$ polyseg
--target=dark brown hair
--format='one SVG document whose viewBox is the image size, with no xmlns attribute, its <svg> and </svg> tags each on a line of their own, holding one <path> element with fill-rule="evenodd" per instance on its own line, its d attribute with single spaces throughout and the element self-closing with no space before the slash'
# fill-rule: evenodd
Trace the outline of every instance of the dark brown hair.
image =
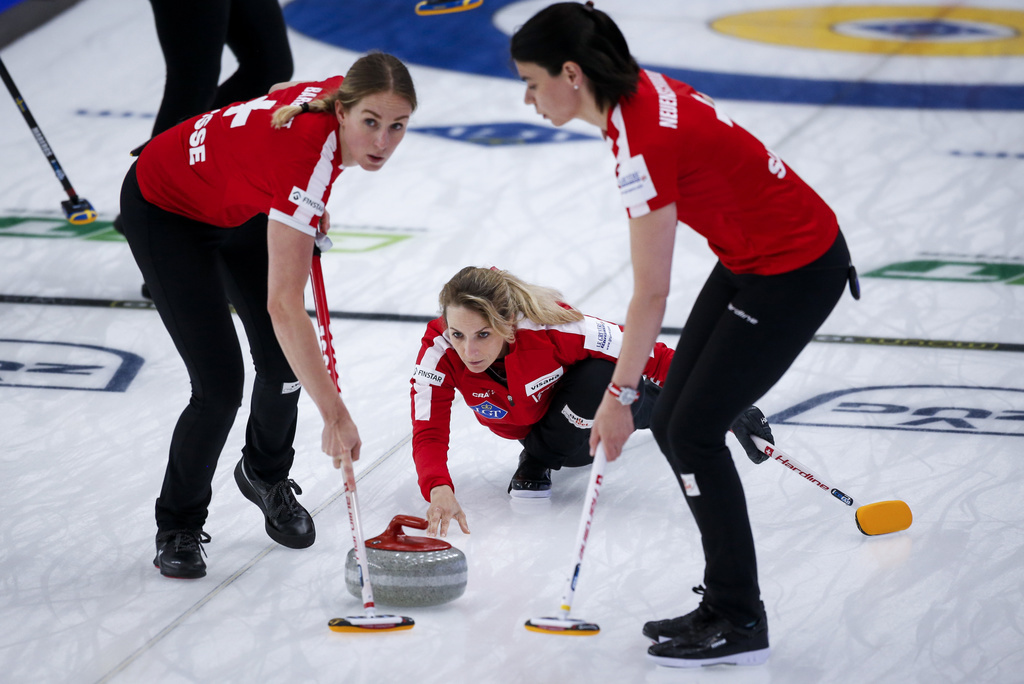
<svg viewBox="0 0 1024 684">
<path fill-rule="evenodd" d="M 538 64 L 553 76 L 559 74 L 567 61 L 578 63 L 591 84 L 597 104 L 603 108 L 612 106 L 636 92 L 640 67 L 630 52 L 626 40 L 617 26 L 607 14 L 594 8 L 592 3 L 561 2 L 551 5 L 537 13 L 513 34 L 510 47 L 512 59 L 518 62 Z"/>
</svg>

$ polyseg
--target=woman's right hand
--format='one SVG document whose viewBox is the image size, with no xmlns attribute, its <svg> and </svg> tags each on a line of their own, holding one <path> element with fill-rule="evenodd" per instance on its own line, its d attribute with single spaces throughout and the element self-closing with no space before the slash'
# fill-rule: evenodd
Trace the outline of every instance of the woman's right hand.
<svg viewBox="0 0 1024 684">
<path fill-rule="evenodd" d="M 325 422 L 322 437 L 322 449 L 324 453 L 332 458 L 335 469 L 344 468 L 345 481 L 354 487 L 355 480 L 353 462 L 359 459 L 361 441 L 355 424 L 346 410 L 339 418 Z"/>
<path fill-rule="evenodd" d="M 427 536 L 435 536 L 446 537 L 450 521 L 454 519 L 458 521 L 461 530 L 465 535 L 470 533 L 465 515 L 455 496 L 452 488 L 446 484 L 432 488 L 430 492 L 430 504 L 428 508 L 426 517 L 428 522 Z"/>
</svg>

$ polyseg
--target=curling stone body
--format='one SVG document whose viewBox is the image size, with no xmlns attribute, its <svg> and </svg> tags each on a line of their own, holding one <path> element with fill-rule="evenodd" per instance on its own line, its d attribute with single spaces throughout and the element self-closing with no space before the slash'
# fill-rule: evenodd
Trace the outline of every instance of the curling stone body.
<svg viewBox="0 0 1024 684">
<path fill-rule="evenodd" d="M 428 521 L 410 516 L 398 515 L 393 519 L 384 534 L 365 541 L 368 570 L 375 602 L 384 605 L 421 607 L 439 605 L 454 600 L 463 594 L 467 585 L 468 570 L 465 555 L 446 541 L 425 537 L 410 536 L 402 533 L 402 525 L 426 530 Z M 347 555 L 345 578 L 348 590 L 354 597 L 361 597 L 361 583 L 354 548 Z"/>
</svg>

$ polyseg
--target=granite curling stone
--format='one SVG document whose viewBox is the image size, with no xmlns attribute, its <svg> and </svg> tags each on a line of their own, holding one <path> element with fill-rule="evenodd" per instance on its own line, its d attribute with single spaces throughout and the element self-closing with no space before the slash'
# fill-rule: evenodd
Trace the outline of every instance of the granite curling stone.
<svg viewBox="0 0 1024 684">
<path fill-rule="evenodd" d="M 439 605 L 453 600 L 465 593 L 468 571 L 465 555 L 446 541 L 434 538 L 405 535 L 402 526 L 425 530 L 428 526 L 427 520 L 412 516 L 396 515 L 382 535 L 366 540 L 368 572 L 376 604 L 421 607 Z M 345 577 L 348 591 L 358 599 L 362 594 L 354 548 L 347 555 Z"/>
</svg>

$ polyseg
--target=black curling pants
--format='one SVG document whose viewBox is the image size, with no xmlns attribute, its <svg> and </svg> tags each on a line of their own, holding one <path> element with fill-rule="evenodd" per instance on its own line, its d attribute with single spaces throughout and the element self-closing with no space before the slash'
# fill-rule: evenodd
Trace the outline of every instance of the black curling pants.
<svg viewBox="0 0 1024 684">
<path fill-rule="evenodd" d="M 589 452 L 590 427 L 615 369 L 615 363 L 604 359 L 591 358 L 573 365 L 558 382 L 552 402 L 544 417 L 532 427 L 530 432 L 522 442 L 527 454 L 554 470 L 565 467 L 577 467 L 590 464 L 594 461 Z M 649 428 L 653 410 L 660 388 L 648 379 L 640 389 L 641 397 L 631 406 L 636 429 Z"/>
<path fill-rule="evenodd" d="M 292 75 L 293 62 L 279 0 L 150 0 L 154 13 L 155 24 L 167 71 L 164 93 L 152 132 L 153 136 L 194 115 L 232 103 L 264 95 L 274 83 L 289 81 Z M 226 45 L 238 59 L 238 69 L 218 87 L 223 50 Z"/>
<path fill-rule="evenodd" d="M 261 214 L 237 228 L 218 228 L 170 213 L 147 202 L 140 192 L 133 165 L 126 177 L 121 192 L 121 209 L 126 237 L 162 320 L 186 366 L 191 383 L 191 397 L 174 428 L 164 480 L 155 508 L 158 530 L 203 528 L 212 494 L 211 483 L 222 450 L 242 400 L 245 375 L 243 357 L 229 303 L 234 306 L 245 330 L 256 372 L 243 454 L 256 476 L 272 484 L 286 478 L 292 464 L 299 392 L 297 380 L 280 348 L 267 309 L 267 218 Z"/>
<path fill-rule="evenodd" d="M 781 378 L 833 309 L 843 291 L 850 268 L 850 256 L 841 232 L 833 246 L 821 258 L 795 271 L 771 276 L 733 274 L 719 263 L 714 268 L 697 299 L 682 332 L 652 420 L 652 430 L 679 483 L 699 529 L 705 557 L 705 601 L 735 623 L 743 624 L 758 618 L 762 612 L 754 546 L 742 485 L 724 437 L 737 416 L 761 397 Z"/>
</svg>

